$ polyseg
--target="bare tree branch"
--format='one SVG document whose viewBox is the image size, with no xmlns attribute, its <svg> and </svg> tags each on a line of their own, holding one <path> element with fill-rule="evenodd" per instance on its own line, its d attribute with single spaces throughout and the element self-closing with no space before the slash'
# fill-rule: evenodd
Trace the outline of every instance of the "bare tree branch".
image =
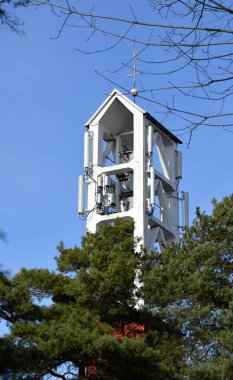
<svg viewBox="0 0 233 380">
<path fill-rule="evenodd" d="M 197 128 L 212 127 L 217 127 L 231 132 L 233 115 L 231 105 L 233 98 L 233 28 L 232 7 L 215 0 L 148 0 L 157 16 L 156 23 L 140 19 L 131 5 L 127 9 L 130 17 L 117 17 L 113 16 L 79 8 L 66 0 L 62 3 L 51 2 L 47 0 L 35 0 L 34 4 L 48 6 L 53 10 L 55 9 L 65 18 L 55 39 L 59 37 L 65 27 L 82 28 L 83 33 L 78 35 L 79 41 L 76 50 L 83 54 L 90 55 L 109 52 L 114 49 L 122 49 L 127 45 L 137 44 L 138 50 L 136 54 L 137 61 L 143 66 L 140 70 L 144 78 L 138 90 L 138 98 L 156 106 L 156 112 L 162 114 L 163 118 L 178 117 L 182 124 L 174 130 L 184 134 L 189 133 L 188 148 L 191 142 L 193 133 Z M 116 62 L 115 68 L 106 67 L 109 74 L 117 76 L 116 80 L 110 78 L 98 70 L 95 72 L 104 79 L 120 88 L 124 94 L 130 95 L 130 90 L 121 84 L 120 74 L 132 69 L 132 57 L 128 57 L 122 62 Z M 192 103 L 184 105 L 183 98 L 188 100 L 192 99 Z M 147 80 L 150 76 L 156 78 L 156 86 L 153 83 L 155 79 Z M 72 24 L 66 22 L 72 17 Z M 167 96 L 164 101 L 163 92 Z M 124 25 L 128 25 L 125 31 Z"/>
<path fill-rule="evenodd" d="M 102 19 L 111 21 L 119 23 L 127 23 L 127 24 L 153 28 L 173 29 L 178 30 L 193 30 L 209 32 L 224 33 L 229 34 L 233 34 L 233 31 L 227 29 L 221 28 L 199 27 L 185 26 L 168 24 L 152 23 L 148 23 L 143 21 L 139 21 L 130 19 L 118 18 L 106 15 L 100 15 L 89 13 L 81 12 L 73 8 L 71 8 L 47 1 L 40 0 L 36 0 L 35 3 L 38 3 L 55 7 L 56 8 L 61 9 L 80 16 L 87 17 L 94 19 Z"/>
</svg>

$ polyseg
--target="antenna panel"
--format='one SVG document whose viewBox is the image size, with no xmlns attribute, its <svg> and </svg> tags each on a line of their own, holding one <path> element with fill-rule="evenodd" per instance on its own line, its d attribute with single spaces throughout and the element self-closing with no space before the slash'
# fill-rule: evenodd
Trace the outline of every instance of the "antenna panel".
<svg viewBox="0 0 233 380">
<path fill-rule="evenodd" d="M 84 176 L 82 175 L 80 175 L 78 181 L 78 213 L 81 215 L 85 213 L 85 206 L 84 189 Z"/>
<path fill-rule="evenodd" d="M 189 193 L 187 192 L 182 192 L 182 223 L 183 227 L 189 227 Z"/>
<path fill-rule="evenodd" d="M 153 153 L 153 128 L 150 124 L 148 127 L 148 153 L 151 154 Z"/>
<path fill-rule="evenodd" d="M 178 179 L 182 178 L 182 152 L 178 151 L 176 152 L 177 158 L 177 168 L 176 179 Z"/>
<path fill-rule="evenodd" d="M 84 137 L 84 167 L 86 171 L 89 168 L 90 164 L 89 153 L 90 149 L 89 144 L 89 132 L 87 132 L 89 131 L 85 132 Z"/>
</svg>

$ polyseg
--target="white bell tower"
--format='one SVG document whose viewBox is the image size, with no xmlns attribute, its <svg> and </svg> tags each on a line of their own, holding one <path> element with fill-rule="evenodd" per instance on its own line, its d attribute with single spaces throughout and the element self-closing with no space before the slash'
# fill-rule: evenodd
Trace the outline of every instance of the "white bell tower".
<svg viewBox="0 0 233 380">
<path fill-rule="evenodd" d="M 132 218 L 135 223 L 135 236 L 142 238 L 142 244 L 150 251 L 158 241 L 161 248 L 165 246 L 170 242 L 179 240 L 179 195 L 178 188 L 181 177 L 182 158 L 177 146 L 182 142 L 150 115 L 116 89 L 110 95 L 89 120 L 86 125 L 87 129 L 84 139 L 84 174 L 79 177 L 79 199 L 78 210 L 79 216 L 85 218 L 87 230 L 94 233 L 100 224 L 112 222 L 115 218 Z M 187 193 L 183 193 L 183 203 L 187 203 Z M 187 206 L 184 213 L 187 219 Z"/>
</svg>

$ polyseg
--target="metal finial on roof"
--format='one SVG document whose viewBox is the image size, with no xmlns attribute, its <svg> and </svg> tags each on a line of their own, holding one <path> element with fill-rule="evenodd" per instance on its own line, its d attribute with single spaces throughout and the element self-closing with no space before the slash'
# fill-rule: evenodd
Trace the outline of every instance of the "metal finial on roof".
<svg viewBox="0 0 233 380">
<path fill-rule="evenodd" d="M 133 87 L 130 92 L 131 94 L 134 98 L 134 102 L 135 102 L 135 98 L 138 94 L 138 91 L 136 87 L 136 77 L 138 74 L 142 74 L 142 72 L 137 72 L 136 67 L 136 49 L 134 45 L 133 58 L 134 63 L 133 68 L 133 73 L 128 75 L 128 77 L 133 77 Z"/>
</svg>

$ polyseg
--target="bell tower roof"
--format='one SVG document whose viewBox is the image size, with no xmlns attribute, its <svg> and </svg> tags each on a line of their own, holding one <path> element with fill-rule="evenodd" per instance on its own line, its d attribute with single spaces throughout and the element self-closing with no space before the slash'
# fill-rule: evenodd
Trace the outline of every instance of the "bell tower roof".
<svg viewBox="0 0 233 380">
<path fill-rule="evenodd" d="M 117 128 L 121 128 L 121 123 L 127 119 L 129 120 L 129 126 L 132 122 L 132 118 L 133 114 L 140 112 L 145 118 L 148 123 L 152 123 L 157 129 L 176 143 L 182 144 L 182 141 L 178 138 L 170 131 L 159 122 L 149 113 L 133 102 L 126 96 L 116 89 L 114 89 L 111 93 L 105 100 L 91 117 L 85 124 L 88 129 L 89 125 L 104 121 L 104 124 L 108 124 L 112 128 L 114 133 L 118 133 Z"/>
</svg>

